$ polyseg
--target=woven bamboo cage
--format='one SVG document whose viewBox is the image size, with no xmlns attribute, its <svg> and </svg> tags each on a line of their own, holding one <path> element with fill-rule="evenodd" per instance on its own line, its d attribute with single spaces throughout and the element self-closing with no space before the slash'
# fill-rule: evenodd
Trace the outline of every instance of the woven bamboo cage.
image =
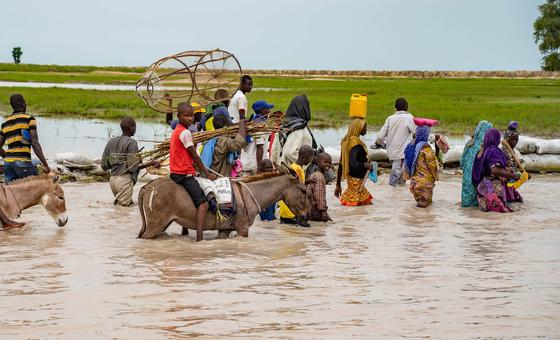
<svg viewBox="0 0 560 340">
<path fill-rule="evenodd" d="M 242 73 L 241 67 L 237 59 L 232 53 L 218 49 L 207 51 L 186 51 L 162 58 L 150 65 L 140 80 L 136 83 L 136 92 L 147 105 L 154 110 L 162 113 L 173 112 L 175 107 L 181 102 L 196 102 L 203 105 L 226 100 L 232 97 L 239 87 Z"/>
</svg>

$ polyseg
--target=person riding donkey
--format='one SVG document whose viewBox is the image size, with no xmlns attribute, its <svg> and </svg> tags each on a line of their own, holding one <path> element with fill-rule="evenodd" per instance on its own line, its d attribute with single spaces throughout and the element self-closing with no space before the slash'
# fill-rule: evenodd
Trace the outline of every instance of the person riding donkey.
<svg viewBox="0 0 560 340">
<path fill-rule="evenodd" d="M 179 122 L 172 135 L 170 141 L 170 176 L 173 181 L 185 188 L 197 209 L 196 222 L 197 233 L 196 238 L 197 242 L 203 240 L 203 233 L 204 223 L 209 206 L 203 191 L 195 177 L 197 173 L 196 168 L 205 175 L 205 177 L 214 181 L 217 177 L 206 168 L 195 149 L 191 133 L 187 128 L 193 123 L 194 117 L 194 110 L 190 103 L 183 102 L 178 105 L 177 116 Z"/>
</svg>

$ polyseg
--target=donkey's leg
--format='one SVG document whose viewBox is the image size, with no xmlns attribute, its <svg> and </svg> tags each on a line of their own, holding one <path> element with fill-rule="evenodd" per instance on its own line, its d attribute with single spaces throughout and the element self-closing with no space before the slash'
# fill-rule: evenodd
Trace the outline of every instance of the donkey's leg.
<svg viewBox="0 0 560 340">
<path fill-rule="evenodd" d="M 147 218 L 146 224 L 146 228 L 144 232 L 140 238 L 147 239 L 152 239 L 159 235 L 163 233 L 174 220 L 167 217 L 157 217 L 152 215 Z"/>
</svg>

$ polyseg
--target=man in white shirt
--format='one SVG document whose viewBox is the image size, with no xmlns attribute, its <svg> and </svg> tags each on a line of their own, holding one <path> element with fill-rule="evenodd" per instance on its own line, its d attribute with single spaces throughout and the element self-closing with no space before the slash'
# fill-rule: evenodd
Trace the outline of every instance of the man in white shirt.
<svg viewBox="0 0 560 340">
<path fill-rule="evenodd" d="M 242 75 L 241 80 L 240 89 L 235 93 L 230 102 L 228 106 L 228 111 L 231 117 L 232 123 L 239 123 L 240 119 L 244 119 L 246 115 L 248 104 L 246 94 L 251 92 L 253 86 L 253 82 L 251 77 L 247 75 Z"/>
<path fill-rule="evenodd" d="M 406 147 L 412 140 L 412 136 L 416 129 L 413 116 L 407 112 L 408 108 L 408 102 L 403 98 L 396 98 L 395 105 L 396 112 L 387 118 L 383 126 L 378 135 L 375 145 L 377 147 L 381 146 L 384 141 L 386 141 L 386 147 L 389 160 L 392 162 L 392 167 L 389 182 L 391 186 L 402 185 L 406 184 L 402 177 L 404 166 L 404 151 Z"/>
<path fill-rule="evenodd" d="M 257 174 L 260 166 L 263 159 L 268 159 L 268 148 L 264 146 L 266 145 L 268 140 L 268 135 L 253 136 L 252 139 L 241 151 L 240 157 L 243 167 L 243 174 L 244 176 Z M 248 121 L 263 119 L 275 105 L 270 104 L 263 100 L 258 100 L 251 106 L 254 112 L 248 119 Z"/>
</svg>

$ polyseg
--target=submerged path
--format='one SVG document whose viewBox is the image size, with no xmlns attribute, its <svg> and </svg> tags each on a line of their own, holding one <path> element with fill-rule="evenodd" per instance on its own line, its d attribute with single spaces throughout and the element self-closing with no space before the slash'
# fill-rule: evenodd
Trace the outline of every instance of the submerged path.
<svg viewBox="0 0 560 340">
<path fill-rule="evenodd" d="M 65 184 L 69 211 L 69 224 L 59 230 L 41 206 L 25 211 L 20 219 L 28 223 L 22 231 L 0 232 L 0 338 L 109 338 L 162 339 L 185 336 L 226 337 L 361 337 L 512 338 L 560 338 L 560 233 L 559 176 L 538 175 L 520 190 L 527 202 L 513 214 L 482 213 L 475 209 L 461 209 L 458 204 L 461 179 L 453 177 L 437 184 L 432 208 L 415 209 L 412 197 L 406 188 L 392 188 L 385 184 L 368 185 L 376 198 L 372 207 L 342 208 L 332 196 L 332 187 L 328 188 L 329 205 L 335 223 L 316 223 L 308 230 L 272 223 L 259 222 L 251 228 L 250 237 L 205 241 L 199 244 L 178 235 L 179 227 L 171 226 L 168 235 L 156 240 L 136 240 L 141 221 L 137 209 L 113 207 L 108 183 L 84 184 Z M 215 238 L 215 232 L 206 232 L 207 239 Z"/>
</svg>

